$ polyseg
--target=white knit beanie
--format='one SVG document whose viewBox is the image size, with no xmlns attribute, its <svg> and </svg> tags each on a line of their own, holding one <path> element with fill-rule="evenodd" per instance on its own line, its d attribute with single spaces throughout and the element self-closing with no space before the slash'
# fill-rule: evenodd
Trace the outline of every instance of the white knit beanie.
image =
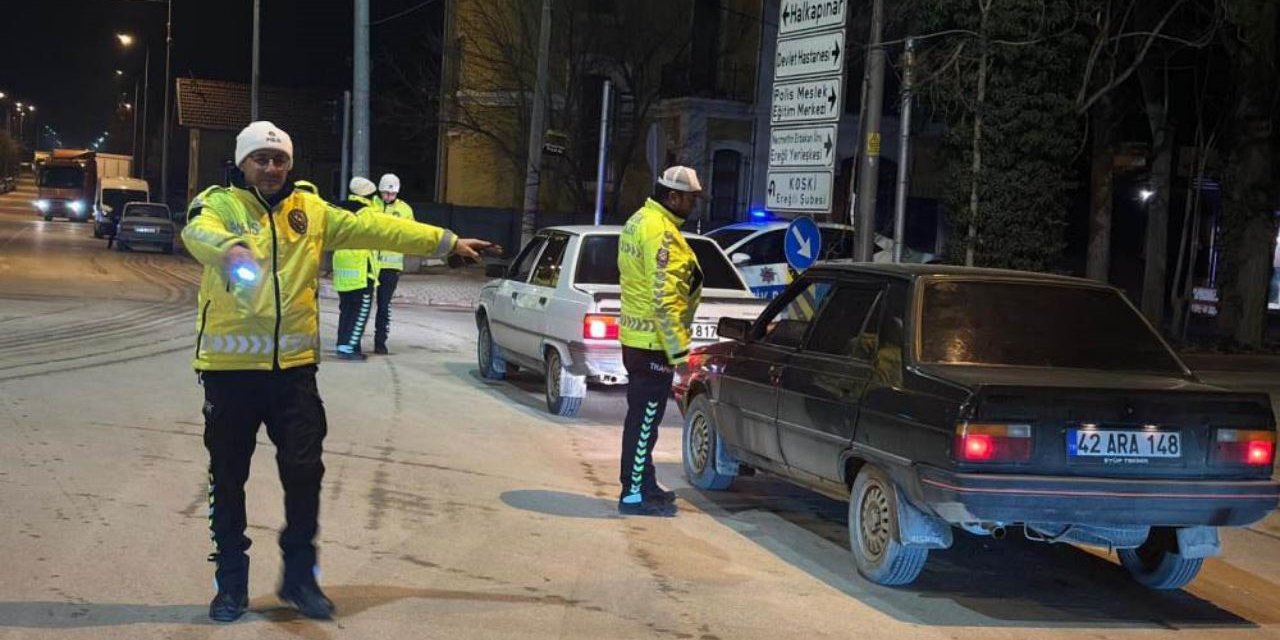
<svg viewBox="0 0 1280 640">
<path fill-rule="evenodd" d="M 361 176 L 356 176 L 351 179 L 349 183 L 349 192 L 355 195 L 363 197 L 368 197 L 372 195 L 377 191 L 377 187 L 373 182 L 366 178 Z"/>
<path fill-rule="evenodd" d="M 289 169 L 293 166 L 293 146 L 290 136 L 271 122 L 267 121 L 257 121 L 249 124 L 237 135 L 235 154 L 236 165 L 240 166 L 248 155 L 261 150 L 276 150 L 285 153 L 289 158 Z"/>
</svg>

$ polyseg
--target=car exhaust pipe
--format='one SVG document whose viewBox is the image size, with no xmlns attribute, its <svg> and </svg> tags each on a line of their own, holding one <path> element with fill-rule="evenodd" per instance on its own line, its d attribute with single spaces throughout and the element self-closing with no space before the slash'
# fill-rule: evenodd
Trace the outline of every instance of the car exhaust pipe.
<svg viewBox="0 0 1280 640">
<path fill-rule="evenodd" d="M 997 525 L 990 529 L 990 535 L 996 540 L 1003 540 L 1006 536 L 1006 530 L 1004 526 Z"/>
</svg>

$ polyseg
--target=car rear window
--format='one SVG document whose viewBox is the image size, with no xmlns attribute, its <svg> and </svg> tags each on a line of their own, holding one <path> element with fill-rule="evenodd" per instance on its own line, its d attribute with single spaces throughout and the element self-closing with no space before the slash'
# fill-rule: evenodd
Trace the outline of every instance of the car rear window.
<svg viewBox="0 0 1280 640">
<path fill-rule="evenodd" d="M 584 237 L 575 276 L 575 283 L 587 285 L 619 285 L 620 278 L 617 262 L 619 250 L 619 235 L 592 235 Z M 703 238 L 687 238 L 704 274 L 704 288 L 740 290 L 745 290 L 743 283 L 732 266 L 715 243 Z"/>
<path fill-rule="evenodd" d="M 1045 367 L 1118 371 L 1140 371 L 1182 374 L 1182 370 L 1175 358 L 1120 293 L 1107 289 L 1034 283 L 959 281 L 936 281 L 925 284 L 917 351 L 922 362 L 946 364 Z"/>
<path fill-rule="evenodd" d="M 124 215 L 128 217 L 143 217 L 168 219 L 170 216 L 167 207 L 160 205 L 144 205 L 132 204 L 125 209 Z"/>
<path fill-rule="evenodd" d="M 713 240 L 723 249 L 727 250 L 731 246 L 755 232 L 755 230 L 747 229 L 739 229 L 721 228 L 708 233 L 707 236 Z"/>
</svg>

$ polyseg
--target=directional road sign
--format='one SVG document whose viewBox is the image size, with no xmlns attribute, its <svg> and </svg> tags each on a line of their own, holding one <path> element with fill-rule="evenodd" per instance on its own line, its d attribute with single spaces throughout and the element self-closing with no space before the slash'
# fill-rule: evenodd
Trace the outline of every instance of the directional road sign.
<svg viewBox="0 0 1280 640">
<path fill-rule="evenodd" d="M 841 115 L 843 78 L 839 76 L 821 78 L 774 84 L 771 119 L 771 125 L 791 123 L 820 122 L 837 120 Z"/>
<path fill-rule="evenodd" d="M 839 74 L 843 71 L 845 35 L 844 30 L 839 30 L 778 41 L 775 57 L 775 78 L 783 79 L 814 75 L 831 74 Z"/>
<path fill-rule="evenodd" d="M 779 21 L 779 35 L 784 36 L 809 31 L 827 28 L 839 28 L 845 25 L 848 0 L 782 0 Z"/>
<path fill-rule="evenodd" d="M 771 210 L 784 211 L 817 212 L 825 213 L 831 211 L 832 201 L 833 172 L 828 170 L 812 171 L 779 171 L 769 170 L 766 191 L 766 207 Z"/>
<path fill-rule="evenodd" d="M 786 258 L 789 265 L 797 271 L 803 271 L 810 267 L 821 254 L 821 235 L 819 227 L 811 217 L 803 216 L 793 220 L 787 230 L 784 245 Z"/>
<path fill-rule="evenodd" d="M 837 126 L 833 124 L 780 128 L 772 128 L 770 132 L 771 136 L 769 166 L 781 168 L 808 167 L 818 167 L 833 168 L 836 151 Z"/>
</svg>

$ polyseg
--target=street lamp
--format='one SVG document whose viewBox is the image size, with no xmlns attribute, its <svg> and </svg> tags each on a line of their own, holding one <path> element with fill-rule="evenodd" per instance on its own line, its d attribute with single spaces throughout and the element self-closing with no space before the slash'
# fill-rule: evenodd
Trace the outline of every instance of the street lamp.
<svg viewBox="0 0 1280 640">
<path fill-rule="evenodd" d="M 144 70 L 142 82 L 142 96 L 141 109 L 142 113 L 141 132 L 139 136 L 139 126 L 137 109 L 133 111 L 133 139 L 131 143 L 131 152 L 137 175 L 140 179 L 144 175 L 146 148 L 147 142 L 146 138 L 149 100 L 149 76 L 150 47 L 149 43 L 145 48 Z M 121 45 L 127 49 L 135 43 L 135 38 L 130 34 L 119 32 L 116 36 Z M 138 104 L 139 96 L 139 82 L 135 78 L 134 104 Z M 141 156 L 139 152 L 138 137 L 141 137 Z M 116 71 L 118 75 L 123 75 L 120 71 Z"/>
<path fill-rule="evenodd" d="M 132 34 L 119 33 L 115 35 L 119 41 L 123 46 L 128 47 L 132 45 L 134 41 Z"/>
</svg>

